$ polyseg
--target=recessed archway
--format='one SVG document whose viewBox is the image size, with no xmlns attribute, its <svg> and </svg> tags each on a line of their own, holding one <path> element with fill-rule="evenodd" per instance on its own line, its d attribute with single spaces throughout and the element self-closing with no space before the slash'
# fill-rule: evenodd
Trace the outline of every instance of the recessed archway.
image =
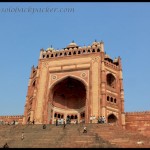
<svg viewBox="0 0 150 150">
<path fill-rule="evenodd" d="M 50 110 L 53 110 L 53 113 L 48 115 L 53 117 L 48 118 L 53 120 L 51 121 L 54 123 L 55 123 L 57 118 L 58 118 L 55 113 L 59 114 L 63 114 L 63 118 L 61 119 L 66 119 L 67 122 L 67 116 L 70 116 L 70 123 L 77 122 L 81 122 L 85 121 L 86 115 L 86 109 L 87 91 L 87 86 L 85 82 L 81 79 L 77 77 L 72 76 L 68 76 L 66 77 L 61 79 L 57 81 L 52 85 L 51 86 L 49 96 L 49 105 Z M 84 116 L 81 117 L 81 113 L 85 112 Z"/>
<path fill-rule="evenodd" d="M 108 123 L 116 123 L 117 122 L 117 118 L 114 114 L 110 114 L 108 117 Z"/>
<path fill-rule="evenodd" d="M 106 77 L 107 83 L 107 85 L 113 88 L 116 88 L 116 78 L 114 76 L 114 74 L 113 76 L 110 72 L 109 75 L 108 73 Z"/>
<path fill-rule="evenodd" d="M 52 88 L 52 93 L 51 91 L 52 97 L 52 104 L 53 106 L 65 109 L 79 109 L 85 106 L 86 98 L 86 89 L 83 83 L 80 81 L 71 77 L 67 77 L 59 82 Z"/>
</svg>

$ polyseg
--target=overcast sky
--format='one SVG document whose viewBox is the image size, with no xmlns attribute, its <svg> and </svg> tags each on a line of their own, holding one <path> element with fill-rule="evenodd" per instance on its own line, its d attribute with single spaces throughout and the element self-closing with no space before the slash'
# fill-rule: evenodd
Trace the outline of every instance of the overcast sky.
<svg viewBox="0 0 150 150">
<path fill-rule="evenodd" d="M 32 65 L 37 66 L 41 47 L 45 49 L 52 45 L 55 49 L 60 49 L 66 47 L 73 39 L 79 46 L 90 45 L 96 40 L 99 41 L 104 41 L 104 47 L 107 54 L 113 59 L 116 57 L 120 56 L 122 60 L 123 72 L 123 79 L 125 98 L 125 112 L 142 111 L 150 111 L 150 40 L 150 3 L 133 3 L 101 2 L 87 3 L 71 2 L 55 3 L 50 2 L 38 3 L 34 2 L 30 3 L 24 3 L 18 2 L 8 3 L 0 3 L 0 115 L 23 115 L 29 77 Z"/>
</svg>

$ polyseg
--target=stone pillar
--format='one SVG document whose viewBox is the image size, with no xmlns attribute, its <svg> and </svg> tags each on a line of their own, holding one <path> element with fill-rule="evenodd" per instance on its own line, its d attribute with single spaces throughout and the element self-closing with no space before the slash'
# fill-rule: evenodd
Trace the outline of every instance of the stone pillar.
<svg viewBox="0 0 150 150">
<path fill-rule="evenodd" d="M 99 104 L 100 106 L 99 99 L 100 101 L 99 96 L 100 98 L 99 93 L 99 79 L 100 81 L 99 77 L 100 79 L 99 70 L 100 72 L 99 67 L 99 62 L 100 58 L 98 55 L 96 58 L 95 56 L 92 60 L 92 65 L 91 69 L 92 75 L 91 80 L 92 78 L 91 83 L 91 89 L 92 87 L 91 92 L 91 96 L 92 94 L 91 99 L 92 110 L 91 112 L 92 114 L 90 115 L 95 115 L 95 117 L 97 117 L 99 112 L 99 106 L 100 108 Z"/>
<path fill-rule="evenodd" d="M 36 94 L 36 89 L 34 89 L 33 97 L 31 110 L 30 121 L 33 121 L 35 117 L 34 114 L 35 116 L 34 112 L 35 110 L 36 98 L 35 100 Z"/>
<path fill-rule="evenodd" d="M 26 124 L 26 120 L 24 115 L 23 119 L 22 124 Z"/>
<path fill-rule="evenodd" d="M 39 59 L 42 59 L 42 55 L 44 51 L 43 47 L 40 51 L 40 54 Z"/>
<path fill-rule="evenodd" d="M 101 116 L 105 116 L 106 119 L 106 76 L 104 62 L 104 55 L 105 55 L 103 51 L 101 56 L 102 58 L 101 65 L 102 65 L 101 69 L 102 67 L 101 74 L 102 74 L 101 81 L 101 97 L 102 95 L 101 100 L 101 106 L 102 104 L 101 109 Z"/>
<path fill-rule="evenodd" d="M 30 119 L 31 123 L 33 120 L 33 110 L 31 110 Z"/>
<path fill-rule="evenodd" d="M 46 87 L 47 75 L 48 68 L 48 64 L 47 62 L 43 62 L 41 65 L 41 71 L 39 77 L 39 81 L 37 86 L 39 87 L 37 93 L 36 105 L 35 114 L 35 123 L 38 124 L 42 124 L 43 122 L 43 113 L 44 109 L 43 106 L 45 98 Z"/>
<path fill-rule="evenodd" d="M 28 102 L 28 96 L 26 96 L 26 100 L 24 108 L 24 115 L 23 120 L 23 124 L 26 124 L 27 120 L 27 112 L 28 106 L 27 108 L 28 104 L 27 106 Z"/>
<path fill-rule="evenodd" d="M 102 40 L 100 43 L 100 51 L 103 52 L 104 52 L 104 42 Z"/>
<path fill-rule="evenodd" d="M 89 115 L 90 110 L 88 109 L 90 109 L 89 104 L 90 106 L 89 97 L 89 87 L 87 87 L 86 90 L 86 98 L 85 111 L 85 123 L 89 123 L 89 121 L 90 113 Z"/>
<path fill-rule="evenodd" d="M 121 108 L 121 119 L 122 127 L 125 128 L 125 119 L 124 106 L 124 93 L 123 84 L 123 80 L 122 69 L 121 58 L 119 57 L 118 59 L 120 71 L 119 70 L 119 75 L 120 89 L 120 94 Z"/>
</svg>

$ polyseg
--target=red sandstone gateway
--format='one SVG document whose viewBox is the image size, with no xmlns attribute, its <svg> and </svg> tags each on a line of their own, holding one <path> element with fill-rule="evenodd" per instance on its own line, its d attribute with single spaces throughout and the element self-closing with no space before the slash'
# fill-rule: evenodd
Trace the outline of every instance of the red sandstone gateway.
<svg viewBox="0 0 150 150">
<path fill-rule="evenodd" d="M 121 58 L 119 57 L 112 60 L 104 51 L 104 43 L 95 41 L 91 45 L 80 47 L 76 43 L 72 42 L 65 48 L 57 50 L 51 47 L 45 50 L 41 48 L 39 61 L 37 67 L 32 67 L 31 73 L 28 86 L 24 116 L 23 120 L 23 124 L 35 120 L 35 124 L 42 124 L 44 123 L 49 124 L 50 122 L 55 125 L 56 118 L 65 119 L 65 120 L 69 119 L 71 124 L 76 121 L 79 123 L 83 122 L 88 123 L 90 122 L 90 116 L 95 116 L 95 119 L 91 121 L 96 124 L 98 116 L 104 116 L 107 123 L 113 123 L 123 127 L 125 126 L 124 101 L 124 93 L 122 81 L 122 71 Z"/>
<path fill-rule="evenodd" d="M 37 67 L 32 67 L 28 85 L 24 115 L 10 116 L 0 116 L 0 124 L 12 124 L 15 120 L 15 124 L 22 124 L 32 123 L 34 119 L 35 124 L 55 124 L 56 118 L 61 119 L 68 120 L 70 124 L 76 122 L 79 123 L 90 123 L 90 119 L 90 118 L 96 117 L 91 122 L 93 123 L 97 123 L 97 118 L 104 116 L 106 120 L 106 123 L 115 124 L 127 129 L 137 131 L 145 135 L 150 135 L 150 131 L 149 127 L 150 121 L 150 112 L 147 111 L 143 112 L 124 112 L 124 94 L 121 59 L 120 57 L 113 59 L 108 55 L 104 52 L 104 43 L 95 41 L 91 45 L 80 47 L 76 43 L 72 42 L 65 48 L 57 50 L 51 47 L 45 50 L 41 48 L 39 61 Z"/>
</svg>

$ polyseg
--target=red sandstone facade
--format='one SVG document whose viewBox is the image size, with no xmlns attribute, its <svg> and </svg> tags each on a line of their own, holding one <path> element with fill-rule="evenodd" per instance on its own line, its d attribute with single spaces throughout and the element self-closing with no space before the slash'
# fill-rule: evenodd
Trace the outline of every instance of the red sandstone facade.
<svg viewBox="0 0 150 150">
<path fill-rule="evenodd" d="M 126 112 L 125 119 L 126 125 L 126 129 L 129 130 L 133 131 L 137 131 L 142 134 L 148 136 L 150 136 L 150 111 L 146 111 L 142 112 Z"/>
<path fill-rule="evenodd" d="M 124 95 L 123 82 L 122 71 L 121 58 L 119 57 L 113 60 L 105 53 L 104 48 L 104 42 L 94 42 L 90 45 L 81 47 L 76 44 L 77 43 L 71 42 L 67 47 L 60 50 L 56 50 L 51 47 L 45 50 L 41 49 L 38 63 L 38 67 L 32 67 L 28 85 L 28 89 L 26 98 L 26 102 L 23 116 L 0 116 L 0 120 L 7 122 L 11 122 L 14 120 L 20 123 L 25 124 L 29 122 L 34 120 L 36 124 L 51 124 L 55 123 L 55 118 L 61 118 L 65 119 L 68 117 L 70 117 L 72 121 L 77 120 L 80 122 L 84 121 L 85 123 L 89 123 L 90 116 L 95 116 L 96 118 L 99 116 L 105 116 L 107 123 L 115 123 L 129 130 L 137 131 L 145 135 L 150 135 L 150 112 L 124 112 Z"/>
<path fill-rule="evenodd" d="M 125 126 L 124 99 L 124 93 L 122 79 L 122 71 L 121 58 L 119 57 L 113 60 L 104 52 L 104 42 L 93 42 L 90 46 L 79 47 L 76 43 L 72 42 L 66 48 L 59 50 L 55 50 L 52 48 L 48 48 L 47 50 L 41 49 L 39 61 L 37 67 L 32 67 L 31 73 L 28 86 L 23 123 L 25 124 L 29 121 L 35 120 L 35 123 L 40 124 L 44 123 L 48 124 L 51 123 L 55 123 L 55 118 L 61 118 L 65 119 L 68 117 L 70 117 L 72 121 L 76 120 L 80 122 L 84 121 L 85 123 L 89 123 L 90 116 L 95 116 L 96 118 L 103 115 L 108 123 L 112 122 L 116 123 L 121 126 Z"/>
</svg>

